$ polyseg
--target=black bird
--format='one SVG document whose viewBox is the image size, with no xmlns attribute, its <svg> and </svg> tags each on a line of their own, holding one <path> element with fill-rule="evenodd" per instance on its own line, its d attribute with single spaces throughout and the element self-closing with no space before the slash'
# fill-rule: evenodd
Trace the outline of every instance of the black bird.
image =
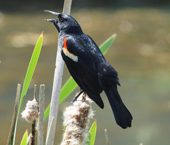
<svg viewBox="0 0 170 145">
<path fill-rule="evenodd" d="M 45 10 L 45 12 L 49 12 L 57 16 L 59 19 L 46 19 L 46 21 L 53 22 L 59 33 L 58 41 L 59 45 L 62 49 L 61 54 L 71 75 L 80 87 L 99 107 L 103 109 L 104 105 L 102 100 L 100 94 L 103 90 L 107 96 L 114 114 L 116 122 L 120 126 L 124 129 L 131 126 L 132 116 L 131 114 L 125 106 L 121 99 L 117 89 L 117 85 L 120 85 L 118 79 L 118 74 L 116 70 L 106 61 L 100 50 L 94 41 L 88 35 L 84 34 L 80 26 L 76 20 L 69 15 L 58 13 L 51 11 Z"/>
</svg>

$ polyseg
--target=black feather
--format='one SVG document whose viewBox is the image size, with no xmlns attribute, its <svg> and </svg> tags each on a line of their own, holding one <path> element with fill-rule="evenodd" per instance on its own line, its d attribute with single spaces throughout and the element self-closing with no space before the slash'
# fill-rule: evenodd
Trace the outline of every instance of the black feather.
<svg viewBox="0 0 170 145">
<path fill-rule="evenodd" d="M 59 20 L 51 20 L 57 28 L 59 32 L 59 37 L 58 42 L 59 46 L 65 48 L 61 52 L 63 58 L 66 64 L 71 75 L 83 91 L 86 92 L 89 97 L 96 102 L 96 103 L 100 108 L 104 108 L 103 102 L 99 94 L 104 90 L 107 96 L 114 114 L 117 124 L 121 126 L 122 128 L 126 128 L 131 126 L 132 116 L 123 103 L 117 89 L 117 85 L 120 85 L 118 77 L 117 72 L 105 59 L 103 55 L 98 47 L 91 37 L 83 33 L 82 29 L 76 20 L 70 16 L 65 14 L 60 14 L 52 12 L 54 14 L 58 16 Z"/>
<path fill-rule="evenodd" d="M 115 119 L 118 125 L 122 127 L 124 129 L 128 127 L 131 127 L 131 124 L 132 116 L 122 101 L 123 100 L 118 100 L 115 98 L 120 98 L 120 96 L 115 97 L 117 96 L 115 95 L 119 95 L 117 91 L 115 91 L 115 86 L 112 86 L 112 88 L 108 90 L 104 90 L 107 96 L 112 109 L 113 113 L 115 117 Z"/>
</svg>

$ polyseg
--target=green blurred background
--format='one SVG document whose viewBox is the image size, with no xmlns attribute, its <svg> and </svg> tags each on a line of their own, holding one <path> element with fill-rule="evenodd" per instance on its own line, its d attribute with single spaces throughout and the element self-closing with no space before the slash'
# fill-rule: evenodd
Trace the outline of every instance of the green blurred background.
<svg viewBox="0 0 170 145">
<path fill-rule="evenodd" d="M 150 0 L 140 0 L 136 1 L 132 0 L 127 1 L 123 0 L 119 1 L 111 0 L 94 0 L 92 1 L 88 0 L 84 1 L 73 0 L 72 11 L 71 15 L 80 23 L 84 32 L 91 36 L 96 42 L 99 45 L 114 33 L 118 36 L 105 56 L 107 60 L 118 72 L 121 85 L 118 89 L 123 100 L 127 107 L 131 111 L 133 118 L 132 127 L 125 130 L 116 125 L 109 103 L 104 93 L 102 95 L 106 107 L 102 110 L 94 103 L 93 108 L 95 111 L 95 118 L 98 124 L 96 141 L 95 145 L 105 145 L 104 129 L 108 129 L 108 135 L 110 144 L 121 145 L 137 145 L 141 143 L 145 145 L 170 145 L 170 139 L 169 137 L 170 133 L 170 62 L 170 1 Z M 46 100 L 45 105 L 49 105 L 52 87 L 56 53 L 58 32 L 52 24 L 42 20 L 56 17 L 42 11 L 46 9 L 62 12 L 63 0 L 57 1 L 52 0 L 46 1 L 8 1 L 0 1 L 0 2 L 0 95 L 0 122 L 1 126 L 0 133 L 0 144 L 6 144 L 6 142 L 10 126 L 13 112 L 17 83 L 23 84 L 24 79 L 28 64 L 35 44 L 41 32 L 44 31 L 44 41 L 42 51 L 29 89 L 21 110 L 23 110 L 27 100 L 31 100 L 33 96 L 33 84 L 41 85 L 43 82 L 46 86 Z M 63 129 L 62 124 L 62 115 L 63 111 L 69 104 L 78 89 L 71 94 L 69 98 L 60 105 L 59 110 L 55 141 L 55 145 L 61 142 Z M 18 145 L 25 130 L 31 128 L 31 124 L 26 123 L 20 116 L 18 125 L 16 143 Z M 66 67 L 64 68 L 63 85 L 70 76 Z M 46 132 L 47 121 L 46 119 L 45 127 Z"/>
</svg>

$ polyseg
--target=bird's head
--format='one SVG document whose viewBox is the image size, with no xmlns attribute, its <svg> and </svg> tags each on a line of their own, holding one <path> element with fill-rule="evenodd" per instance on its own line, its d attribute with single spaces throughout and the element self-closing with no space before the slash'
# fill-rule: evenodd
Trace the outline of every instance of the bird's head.
<svg viewBox="0 0 170 145">
<path fill-rule="evenodd" d="M 73 33 L 82 32 L 81 28 L 77 21 L 72 17 L 69 15 L 64 14 L 51 11 L 47 10 L 44 11 L 47 12 L 52 13 L 52 14 L 57 16 L 57 19 L 44 19 L 49 22 L 53 22 L 53 23 L 59 32 L 62 31 L 64 31 L 68 33 Z"/>
</svg>

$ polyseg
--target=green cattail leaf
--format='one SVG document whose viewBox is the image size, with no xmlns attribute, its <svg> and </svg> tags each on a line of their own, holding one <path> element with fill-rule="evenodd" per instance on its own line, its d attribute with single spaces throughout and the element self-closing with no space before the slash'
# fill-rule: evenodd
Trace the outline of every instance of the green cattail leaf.
<svg viewBox="0 0 170 145">
<path fill-rule="evenodd" d="M 66 82 L 62 88 L 60 95 L 59 104 L 62 102 L 64 101 L 62 100 L 65 100 L 68 95 L 73 91 L 74 91 L 74 90 L 77 86 L 77 84 L 72 77 L 70 77 L 67 82 Z"/>
<path fill-rule="evenodd" d="M 97 121 L 95 120 L 92 125 L 91 127 L 88 135 L 89 139 L 85 144 L 88 145 L 94 145 L 95 141 L 96 134 L 97 128 Z"/>
<path fill-rule="evenodd" d="M 112 44 L 116 37 L 116 34 L 114 34 L 110 37 L 104 42 L 99 46 L 101 47 L 99 47 L 102 53 L 105 54 L 108 50 Z"/>
<path fill-rule="evenodd" d="M 20 145 L 27 145 L 28 132 L 28 130 L 26 130 L 21 141 Z"/>
<path fill-rule="evenodd" d="M 51 104 L 49 104 L 45 110 L 44 113 L 44 120 L 49 116 Z"/>
<path fill-rule="evenodd" d="M 66 83 L 64 85 L 61 90 L 60 95 L 59 104 L 63 102 L 69 95 L 73 90 L 74 92 L 74 90 L 77 86 L 77 84 L 71 76 Z M 116 34 L 113 34 L 112 36 L 108 38 L 105 42 L 102 43 L 99 47 L 102 53 L 105 54 L 109 48 L 112 44 L 116 37 Z M 49 104 L 44 113 L 44 120 L 49 116 L 50 108 L 50 104 Z"/>
<path fill-rule="evenodd" d="M 63 99 L 64 100 L 68 97 L 66 96 L 70 96 L 69 95 L 73 90 L 74 92 L 74 90 L 77 86 L 77 84 L 71 76 L 66 83 L 64 85 L 61 90 L 60 94 L 59 105 L 62 101 L 63 103 Z M 44 113 L 44 120 L 49 116 L 50 108 L 50 104 L 49 104 L 46 109 Z"/>
<path fill-rule="evenodd" d="M 26 94 L 30 83 L 34 72 L 36 66 L 38 61 L 39 56 L 41 51 L 43 39 L 43 32 L 42 32 L 37 42 L 33 52 L 32 56 L 30 60 L 29 65 L 27 69 L 27 71 L 24 82 L 23 87 L 21 94 L 21 96 L 19 106 L 16 120 L 15 125 L 14 131 L 13 134 L 13 138 L 11 144 L 12 145 L 16 144 L 15 143 L 15 139 L 17 124 L 18 119 L 20 111 L 21 106 L 24 98 Z"/>
<path fill-rule="evenodd" d="M 23 87 L 21 94 L 20 105 L 19 103 L 19 108 L 18 112 L 19 112 L 22 104 L 22 102 L 26 94 L 30 83 L 34 72 L 38 61 L 39 56 L 41 51 L 43 39 L 43 32 L 42 32 L 37 42 L 32 55 L 29 65 L 27 69 L 27 71 L 24 82 Z"/>
</svg>

